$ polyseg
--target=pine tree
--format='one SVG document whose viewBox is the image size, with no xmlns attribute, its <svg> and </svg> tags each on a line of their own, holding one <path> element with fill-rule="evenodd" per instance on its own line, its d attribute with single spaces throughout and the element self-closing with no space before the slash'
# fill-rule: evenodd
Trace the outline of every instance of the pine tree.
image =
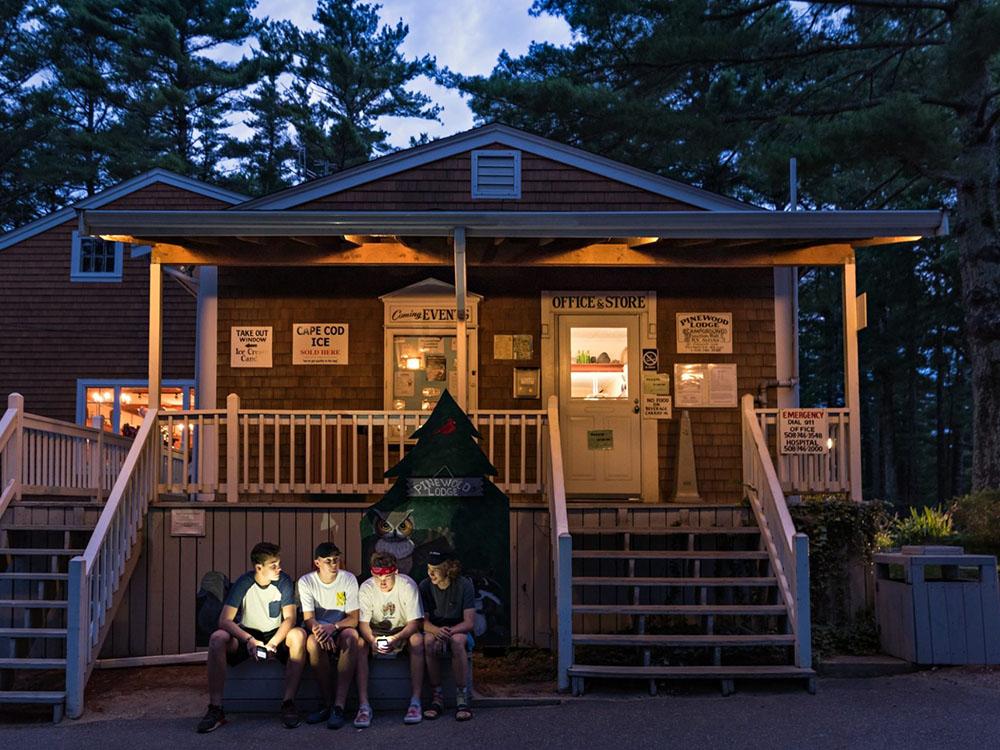
<svg viewBox="0 0 1000 750">
<path fill-rule="evenodd" d="M 230 124 L 228 119 L 233 110 L 233 96 L 258 79 L 260 60 L 244 57 L 234 63 L 213 60 L 206 54 L 224 44 L 240 45 L 259 31 L 263 24 L 251 15 L 256 0 L 135 0 L 132 12 L 133 33 L 129 40 L 134 88 L 125 130 L 132 144 L 142 138 L 141 150 L 160 164 L 175 171 L 207 179 L 213 177 L 224 140 L 220 132 Z"/>
<path fill-rule="evenodd" d="M 414 544 L 412 559 L 406 562 L 408 573 L 418 581 L 426 576 L 427 552 L 434 550 L 452 549 L 462 563 L 464 570 L 478 581 L 478 586 L 489 590 L 494 598 L 505 605 L 503 611 L 492 612 L 490 632 L 481 641 L 488 644 L 505 644 L 509 638 L 509 571 L 510 551 L 508 498 L 487 478 L 498 473 L 475 441 L 481 437 L 467 416 L 445 389 L 425 424 L 411 435 L 417 442 L 395 466 L 384 473 L 398 479 L 383 498 L 365 514 L 361 530 L 366 556 L 378 545 L 373 520 L 384 518 L 398 519 L 409 511 L 414 527 L 409 538 Z"/>
<path fill-rule="evenodd" d="M 378 5 L 361 3 L 354 0 L 320 0 L 313 17 L 320 29 L 299 34 L 295 68 L 294 98 L 296 104 L 294 124 L 312 172 L 338 171 L 390 150 L 386 133 L 376 125 L 382 117 L 410 117 L 435 120 L 441 110 L 426 96 L 406 88 L 418 76 L 433 76 L 436 62 L 429 56 L 409 60 L 398 50 L 410 30 L 401 20 L 394 26 L 379 26 Z"/>
<path fill-rule="evenodd" d="M 253 133 L 247 141 L 230 140 L 225 147 L 226 155 L 239 161 L 240 165 L 238 171 L 228 176 L 227 181 L 233 189 L 251 195 L 266 195 L 290 184 L 291 168 L 297 153 L 290 132 L 291 105 L 283 91 L 279 79 L 289 69 L 292 51 L 288 43 L 290 25 L 275 23 L 260 33 L 258 56 L 262 78 L 253 92 L 239 98 L 236 107 L 251 114 L 246 123 Z"/>
<path fill-rule="evenodd" d="M 40 150 L 58 124 L 53 111 L 55 104 L 52 86 L 38 79 L 45 58 L 38 54 L 41 44 L 41 38 L 37 29 L 31 22 L 33 14 L 39 10 L 33 3 L 14 0 L 10 2 L 0 2 L 0 132 L 3 136 L 0 140 L 0 232 L 25 224 L 60 198 L 45 190 L 45 184 L 33 171 L 33 164 Z"/>
</svg>

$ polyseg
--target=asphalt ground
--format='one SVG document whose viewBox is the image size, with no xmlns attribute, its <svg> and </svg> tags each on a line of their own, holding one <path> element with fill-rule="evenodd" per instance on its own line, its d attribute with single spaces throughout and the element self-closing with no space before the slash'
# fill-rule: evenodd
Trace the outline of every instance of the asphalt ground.
<svg viewBox="0 0 1000 750">
<path fill-rule="evenodd" d="M 112 704 L 126 709 L 115 711 L 99 704 L 80 720 L 65 720 L 58 725 L 9 717 L 0 727 L 0 748 L 14 750 L 73 749 L 225 747 L 249 750 L 287 747 L 414 748 L 537 748 L 706 748 L 809 748 L 891 749 L 935 748 L 1000 748 L 1000 671 L 955 668 L 923 671 L 899 676 L 862 679 L 819 679 L 817 695 L 810 695 L 797 685 L 776 683 L 737 683 L 737 693 L 725 698 L 709 684 L 670 686 L 669 693 L 651 697 L 620 688 L 597 688 L 581 698 L 564 698 L 559 705 L 476 708 L 472 722 L 456 723 L 452 714 L 413 726 L 403 725 L 401 711 L 377 712 L 371 729 L 329 731 L 324 725 L 284 729 L 276 715 L 230 714 L 228 723 L 209 735 L 197 735 L 193 730 L 204 708 L 199 695 L 158 699 L 158 690 L 134 690 L 126 697 L 117 697 Z"/>
</svg>

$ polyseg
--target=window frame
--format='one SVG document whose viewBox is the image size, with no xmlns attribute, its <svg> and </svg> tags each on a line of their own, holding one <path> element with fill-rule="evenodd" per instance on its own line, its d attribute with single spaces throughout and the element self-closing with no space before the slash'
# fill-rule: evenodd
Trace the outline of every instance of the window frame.
<svg viewBox="0 0 1000 750">
<path fill-rule="evenodd" d="M 100 283 L 121 282 L 123 274 L 124 248 L 124 243 L 114 241 L 114 272 L 86 272 L 81 269 L 81 265 L 83 257 L 82 250 L 82 239 L 91 237 L 86 235 L 82 236 L 77 229 L 72 232 L 71 257 L 71 272 L 70 276 L 72 282 L 95 282 Z"/>
<path fill-rule="evenodd" d="M 86 417 L 87 411 L 86 393 L 89 388 L 107 388 L 113 390 L 114 398 L 111 421 L 112 425 L 111 433 L 120 434 L 121 412 L 120 401 L 122 388 L 148 387 L 148 380 L 139 379 L 91 378 L 79 378 L 76 384 L 76 423 L 84 426 L 88 426 Z M 191 389 L 197 388 L 196 379 L 172 379 L 161 382 L 161 388 L 182 388 L 182 408 L 186 411 L 195 408 L 191 401 Z"/>
</svg>

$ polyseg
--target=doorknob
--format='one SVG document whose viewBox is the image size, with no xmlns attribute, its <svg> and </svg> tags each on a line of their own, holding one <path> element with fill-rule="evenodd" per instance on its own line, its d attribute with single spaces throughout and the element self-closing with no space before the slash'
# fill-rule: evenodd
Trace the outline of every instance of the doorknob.
<svg viewBox="0 0 1000 750">
<path fill-rule="evenodd" d="M 639 414 L 640 413 L 640 409 L 639 400 L 637 397 L 635 400 L 634 398 L 634 405 L 633 409 L 635 414 Z"/>
</svg>

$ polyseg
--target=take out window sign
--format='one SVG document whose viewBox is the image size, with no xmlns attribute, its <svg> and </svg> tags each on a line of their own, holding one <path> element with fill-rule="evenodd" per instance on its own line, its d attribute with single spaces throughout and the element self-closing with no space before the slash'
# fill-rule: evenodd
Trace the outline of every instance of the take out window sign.
<svg viewBox="0 0 1000 750">
<path fill-rule="evenodd" d="M 272 326 L 232 326 L 231 331 L 231 358 L 230 367 L 235 368 L 272 368 L 273 330 Z"/>
</svg>

